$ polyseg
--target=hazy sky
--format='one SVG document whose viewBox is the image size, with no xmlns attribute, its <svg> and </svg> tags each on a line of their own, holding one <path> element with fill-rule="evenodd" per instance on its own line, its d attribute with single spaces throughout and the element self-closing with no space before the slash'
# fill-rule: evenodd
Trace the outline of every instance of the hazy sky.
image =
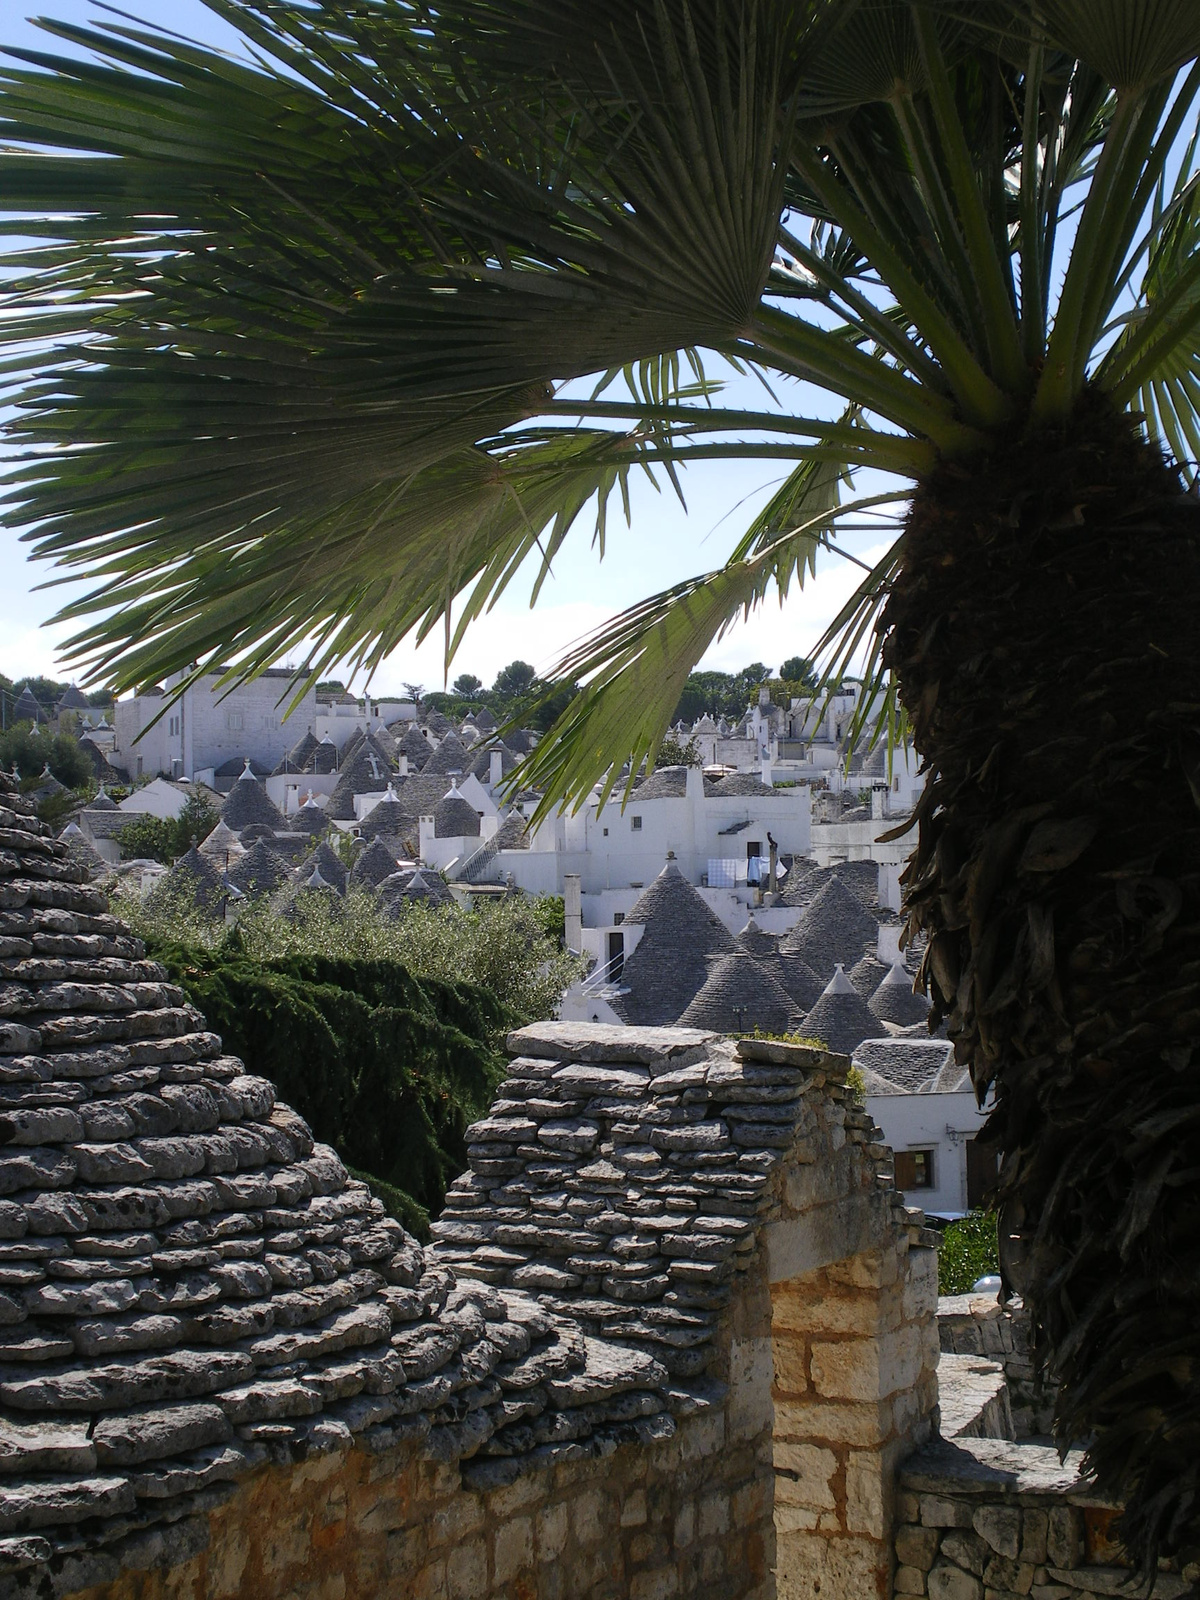
<svg viewBox="0 0 1200 1600">
<path fill-rule="evenodd" d="M 670 491 L 658 495 L 644 483 L 634 488 L 632 526 L 610 513 L 607 555 L 601 564 L 590 545 L 590 529 L 580 524 L 534 611 L 527 606 L 531 581 L 515 581 L 493 613 L 478 623 L 457 657 L 451 675 L 468 670 L 489 683 L 501 666 L 518 656 L 546 671 L 566 646 L 630 603 L 687 576 L 719 566 L 781 473 L 782 462 L 746 465 L 711 463 L 691 469 L 684 478 L 686 512 Z M 852 589 L 862 571 L 834 557 L 826 557 L 803 594 L 794 594 L 781 608 L 774 599 L 747 623 L 740 623 L 710 651 L 703 664 L 729 670 L 759 659 L 775 669 L 786 656 L 806 653 Z M 26 548 L 11 531 L 0 529 L 0 670 L 11 677 L 40 672 L 53 676 L 68 676 L 56 653 L 67 632 L 47 622 L 61 601 L 62 591 L 35 592 L 51 570 L 27 559 Z M 197 0 L 124 0 L 121 9 L 204 41 L 233 45 L 236 37 Z M 382 693 L 413 679 L 440 688 L 443 676 L 440 643 L 431 640 L 419 652 L 402 644 L 374 680 Z M 0 0 L 0 47 L 61 48 L 23 18 L 34 10 L 29 0 Z M 45 0 L 41 14 L 76 23 L 103 14 L 86 0 Z M 884 545 L 867 534 L 845 537 L 846 547 L 867 559 Z M 809 395 L 802 408 L 813 415 L 814 399 Z"/>
</svg>

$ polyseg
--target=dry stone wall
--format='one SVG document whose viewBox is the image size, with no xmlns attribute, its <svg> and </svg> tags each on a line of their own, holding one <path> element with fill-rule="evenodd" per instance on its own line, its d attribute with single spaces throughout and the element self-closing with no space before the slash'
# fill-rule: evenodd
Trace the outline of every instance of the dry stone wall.
<svg viewBox="0 0 1200 1600">
<path fill-rule="evenodd" d="M 261 1080 L 228 1055 L 23 805 L 0 784 L 0 1598 L 198 1600 L 227 1595 L 609 1600 L 754 1599 L 820 1592 L 825 1600 L 887 1592 L 893 1464 L 927 1434 L 934 1400 L 933 1255 L 919 1215 L 905 1211 L 875 1129 L 848 1104 L 843 1057 L 694 1031 L 544 1026 L 512 1037 L 510 1077 L 470 1142 L 470 1171 L 454 1185 L 435 1246 L 422 1250 Z"/>
<path fill-rule="evenodd" d="M 909 1458 L 899 1474 L 897 1507 L 895 1596 L 948 1600 L 1100 1600 L 1109 1596 L 1138 1594 L 1145 1600 L 1176 1600 L 1195 1595 L 1200 1569 L 1159 1571 L 1149 1592 L 1124 1565 L 1112 1529 L 1120 1508 L 1097 1497 L 1079 1470 L 1080 1452 L 1072 1452 L 1063 1463 L 1052 1446 L 978 1438 L 934 1441 Z"/>
<path fill-rule="evenodd" d="M 942 1353 L 962 1357 L 981 1357 L 998 1364 L 1003 1369 L 1013 1432 L 1017 1438 L 1049 1434 L 1052 1430 L 1055 1393 L 1052 1381 L 1036 1367 L 1033 1357 L 1032 1332 L 1028 1313 L 1019 1297 L 1002 1305 L 995 1295 L 969 1295 L 945 1296 L 938 1301 L 938 1320 Z"/>
</svg>

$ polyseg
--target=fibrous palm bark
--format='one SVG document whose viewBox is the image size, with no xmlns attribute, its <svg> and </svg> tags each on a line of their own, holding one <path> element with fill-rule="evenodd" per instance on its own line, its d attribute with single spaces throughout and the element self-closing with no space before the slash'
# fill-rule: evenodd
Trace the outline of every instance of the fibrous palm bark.
<svg viewBox="0 0 1200 1600">
<path fill-rule="evenodd" d="M 1058 1427 L 1063 1440 L 1090 1436 L 1093 1465 L 1128 1501 L 1125 1531 L 1137 1549 L 1195 1544 L 1200 1486 L 1200 667 L 1200 503 L 1126 417 L 1089 396 L 1064 427 L 1028 433 L 985 458 L 936 472 L 918 488 L 906 523 L 903 567 L 886 608 L 887 648 L 930 777 L 918 810 L 920 838 L 904 879 L 910 931 L 929 934 L 924 970 L 934 1003 L 980 1093 L 997 1092 L 989 1130 L 1004 1152 L 999 1187 L 1003 1224 L 1023 1245 L 1020 1279 L 1060 1386 Z"/>
</svg>

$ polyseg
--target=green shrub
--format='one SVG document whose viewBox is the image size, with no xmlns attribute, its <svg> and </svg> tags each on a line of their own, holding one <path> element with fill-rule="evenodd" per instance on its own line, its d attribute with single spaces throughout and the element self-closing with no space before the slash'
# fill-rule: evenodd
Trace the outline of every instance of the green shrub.
<svg viewBox="0 0 1200 1600">
<path fill-rule="evenodd" d="M 281 1097 L 307 1119 L 317 1137 L 333 1146 L 347 1165 L 372 1182 L 387 1208 L 414 1231 L 425 1231 L 429 1215 L 439 1212 L 448 1183 L 466 1167 L 465 1131 L 487 1108 L 504 1069 L 497 1042 L 512 1019 L 492 994 L 465 984 L 415 978 L 398 962 L 294 955 L 264 962 L 240 947 L 236 934 L 215 951 L 150 941 L 147 951 L 164 964 L 230 1051 L 274 1083 Z"/>
<path fill-rule="evenodd" d="M 141 859 L 156 860 L 168 866 L 187 851 L 193 843 L 203 840 L 217 826 L 219 814 L 201 794 L 193 793 L 188 798 L 178 817 L 171 819 L 146 816 L 128 825 L 121 833 L 119 842 L 122 858 L 128 860 Z"/>
<path fill-rule="evenodd" d="M 997 1222 L 994 1213 L 971 1212 L 961 1219 L 950 1223 L 945 1228 L 938 1259 L 939 1295 L 955 1295 L 969 1292 L 976 1280 L 985 1275 L 999 1272 Z"/>
<path fill-rule="evenodd" d="M 284 915 L 264 899 L 251 900 L 240 911 L 237 924 L 237 950 L 265 962 L 296 956 L 398 963 L 419 980 L 449 978 L 490 991 L 516 1025 L 555 1016 L 563 991 L 584 972 L 582 961 L 561 948 L 560 902 L 513 897 L 484 901 L 471 908 L 413 903 L 398 917 L 387 916 L 372 893 L 353 887 L 343 900 L 319 894 L 303 897 Z M 223 918 L 197 908 L 188 887 L 162 882 L 145 901 L 133 892 L 122 894 L 113 906 L 138 935 L 158 942 L 219 950 L 229 935 Z"/>
</svg>

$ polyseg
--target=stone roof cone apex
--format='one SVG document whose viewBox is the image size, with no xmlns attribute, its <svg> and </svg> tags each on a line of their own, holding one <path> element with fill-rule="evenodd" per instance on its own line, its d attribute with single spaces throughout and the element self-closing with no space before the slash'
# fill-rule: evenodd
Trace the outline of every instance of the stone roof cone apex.
<svg viewBox="0 0 1200 1600">
<path fill-rule="evenodd" d="M 880 987 L 887 986 L 900 986 L 907 990 L 911 991 L 913 987 L 912 977 L 900 960 L 894 960 L 881 982 Z"/>
<path fill-rule="evenodd" d="M 823 992 L 827 994 L 853 994 L 857 993 L 846 974 L 842 964 L 838 963 L 835 967 L 834 975 L 829 981 Z"/>
<path fill-rule="evenodd" d="M 248 780 L 252 782 L 257 781 L 253 772 L 252 773 L 250 758 L 244 756 L 244 767 L 242 772 L 239 776 L 238 782 Z"/>
</svg>

